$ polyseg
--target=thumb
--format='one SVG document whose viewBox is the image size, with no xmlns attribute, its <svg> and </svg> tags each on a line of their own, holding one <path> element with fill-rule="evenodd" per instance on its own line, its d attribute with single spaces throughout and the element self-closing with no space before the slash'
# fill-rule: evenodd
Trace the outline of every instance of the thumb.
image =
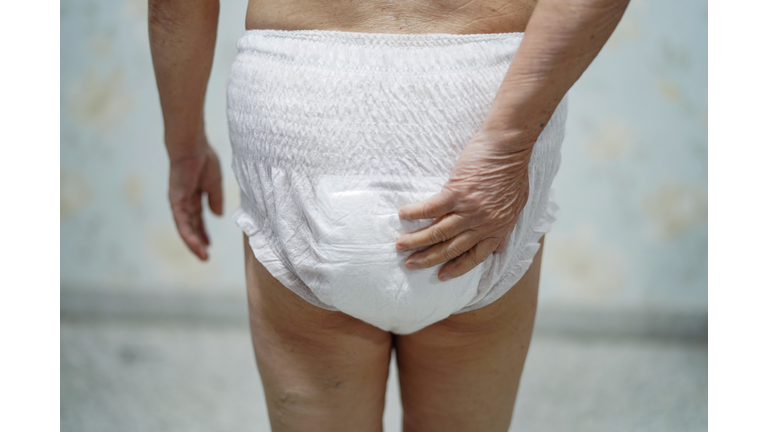
<svg viewBox="0 0 768 432">
<path fill-rule="evenodd" d="M 216 182 L 207 189 L 206 192 L 208 196 L 208 201 L 209 207 L 214 214 L 221 216 L 223 212 L 223 195 L 222 190 L 221 181 Z"/>
</svg>

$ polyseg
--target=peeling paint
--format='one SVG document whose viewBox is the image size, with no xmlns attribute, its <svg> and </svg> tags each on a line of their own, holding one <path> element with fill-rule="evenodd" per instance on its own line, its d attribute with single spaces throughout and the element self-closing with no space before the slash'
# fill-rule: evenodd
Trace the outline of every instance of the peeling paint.
<svg viewBox="0 0 768 432">
<path fill-rule="evenodd" d="M 615 51 L 625 44 L 637 40 L 641 38 L 644 32 L 643 31 L 642 19 L 647 9 L 647 2 L 644 0 L 633 0 L 628 6 L 624 14 L 622 19 L 606 43 L 605 48 L 611 51 Z"/>
<path fill-rule="evenodd" d="M 602 162 L 606 162 L 615 160 L 624 155 L 635 140 L 633 129 L 627 122 L 621 119 L 609 119 L 604 121 L 599 125 L 594 133 L 590 136 L 585 144 L 585 151 L 592 159 Z"/>
<path fill-rule="evenodd" d="M 595 238 L 594 230 L 590 227 L 582 227 L 571 236 L 566 238 L 549 239 L 547 247 L 550 251 L 550 256 L 555 272 L 559 277 L 561 287 L 567 291 L 571 291 L 580 298 L 600 298 L 619 293 L 624 285 L 625 260 L 622 252 L 613 245 L 599 243 Z"/>
<path fill-rule="evenodd" d="M 680 103 L 682 99 L 682 91 L 678 85 L 674 81 L 663 79 L 658 82 L 657 89 L 662 96 L 667 100 L 674 103 Z"/>
<path fill-rule="evenodd" d="M 175 229 L 176 228 L 170 228 L 163 230 L 154 230 L 149 237 L 149 243 L 154 251 L 167 263 L 173 266 L 180 268 L 190 267 L 197 264 L 197 260 L 184 243 Z"/>
<path fill-rule="evenodd" d="M 143 198 L 143 194 L 144 186 L 142 181 L 140 177 L 134 174 L 133 174 L 126 177 L 123 184 L 123 195 L 127 202 L 132 206 L 136 206 L 140 205 Z"/>
<path fill-rule="evenodd" d="M 91 40 L 90 48 L 93 53 L 102 58 L 108 57 L 112 54 L 113 50 L 113 46 L 111 42 L 108 38 L 102 37 L 97 37 Z"/>
<path fill-rule="evenodd" d="M 642 198 L 642 207 L 645 213 L 649 218 L 653 226 L 653 234 L 655 238 L 666 241 L 673 240 L 698 225 L 707 221 L 708 209 L 706 190 L 702 187 L 692 187 L 679 183 L 667 182 L 661 184 L 655 193 Z"/>
<path fill-rule="evenodd" d="M 187 247 L 179 235 L 175 227 L 168 226 L 163 229 L 150 229 L 147 233 L 147 243 L 151 252 L 150 256 L 155 257 L 154 264 L 169 281 L 182 282 L 189 288 L 199 288 L 217 276 L 217 266 L 210 262 L 201 262 Z"/>
<path fill-rule="evenodd" d="M 92 196 L 91 189 L 87 179 L 84 173 L 80 171 L 67 171 L 62 169 L 60 175 L 60 220 L 68 219 L 81 211 L 90 203 Z"/>
<path fill-rule="evenodd" d="M 664 39 L 661 49 L 662 61 L 662 66 L 664 70 L 676 69 L 682 71 L 688 71 L 691 66 L 691 61 L 690 56 L 687 50 L 666 39 Z"/>
<path fill-rule="evenodd" d="M 609 50 L 614 51 L 618 49 L 624 44 L 640 38 L 643 32 L 642 25 L 638 19 L 631 17 L 626 17 L 624 20 L 623 18 L 604 46 Z"/>
<path fill-rule="evenodd" d="M 141 0 L 125 0 L 121 12 L 121 17 L 127 21 L 132 22 L 134 40 L 142 45 L 145 45 L 149 43 L 148 36 L 148 2 Z"/>
<path fill-rule="evenodd" d="M 79 81 L 71 86 L 69 109 L 73 117 L 84 124 L 98 129 L 107 130 L 112 128 L 119 124 L 129 112 L 135 103 L 125 87 L 123 69 L 117 68 L 108 74 L 102 76 L 95 68 L 89 68 Z"/>
<path fill-rule="evenodd" d="M 123 4 L 122 13 L 124 17 L 131 18 L 146 19 L 148 15 L 148 2 L 144 0 L 126 0 Z"/>
</svg>

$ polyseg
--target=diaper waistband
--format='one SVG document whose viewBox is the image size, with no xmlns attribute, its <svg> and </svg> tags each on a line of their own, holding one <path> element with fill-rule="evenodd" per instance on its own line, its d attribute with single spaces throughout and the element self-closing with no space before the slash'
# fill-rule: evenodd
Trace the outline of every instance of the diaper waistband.
<svg viewBox="0 0 768 432">
<path fill-rule="evenodd" d="M 510 63 L 523 37 L 523 33 L 457 34 L 430 33 L 414 34 L 368 33 L 324 30 L 287 30 L 258 29 L 246 31 L 237 44 L 240 53 L 244 55 L 252 54 L 265 56 L 276 60 L 327 69 L 364 70 L 368 72 L 407 73 L 441 73 L 491 67 Z"/>
</svg>

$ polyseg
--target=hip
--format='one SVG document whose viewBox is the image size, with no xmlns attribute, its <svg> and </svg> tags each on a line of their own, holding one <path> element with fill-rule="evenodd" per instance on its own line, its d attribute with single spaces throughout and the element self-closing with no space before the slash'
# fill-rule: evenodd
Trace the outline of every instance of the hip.
<svg viewBox="0 0 768 432">
<path fill-rule="evenodd" d="M 446 176 L 466 144 L 481 127 L 522 38 L 522 33 L 459 35 L 445 34 L 378 34 L 324 31 L 250 30 L 238 43 L 239 52 L 232 66 L 227 90 L 228 116 L 234 154 L 279 166 L 305 166 L 311 170 L 324 170 L 323 174 L 380 175 L 399 175 L 405 172 L 427 176 Z M 386 160 L 387 164 L 376 164 L 375 160 Z"/>
</svg>

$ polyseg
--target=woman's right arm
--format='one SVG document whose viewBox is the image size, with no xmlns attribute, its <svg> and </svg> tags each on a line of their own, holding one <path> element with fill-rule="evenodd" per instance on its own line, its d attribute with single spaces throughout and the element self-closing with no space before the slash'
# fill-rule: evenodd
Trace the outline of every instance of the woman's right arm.
<svg viewBox="0 0 768 432">
<path fill-rule="evenodd" d="M 221 177 L 218 158 L 208 143 L 204 130 L 203 111 L 206 88 L 212 65 L 218 20 L 219 0 L 149 0 L 149 31 L 151 52 L 164 120 L 164 138 L 170 162 L 169 197 L 175 222 L 180 235 L 189 248 L 202 260 L 206 260 L 208 256 L 207 248 L 210 243 L 202 219 L 202 194 L 207 194 L 210 208 L 215 214 L 222 215 L 223 200 L 221 186 Z"/>
</svg>

